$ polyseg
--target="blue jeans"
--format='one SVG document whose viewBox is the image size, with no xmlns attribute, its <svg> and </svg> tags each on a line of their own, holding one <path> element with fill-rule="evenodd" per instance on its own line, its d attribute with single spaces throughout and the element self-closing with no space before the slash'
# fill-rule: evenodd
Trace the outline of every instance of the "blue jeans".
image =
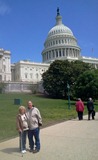
<svg viewBox="0 0 98 160">
<path fill-rule="evenodd" d="M 19 143 L 20 147 L 20 151 L 25 150 L 26 150 L 26 136 L 28 131 L 27 130 L 19 133 L 20 141 Z"/>
<path fill-rule="evenodd" d="M 38 150 L 40 150 L 40 140 L 39 136 L 40 128 L 35 128 L 37 129 L 31 130 L 28 131 L 28 135 L 30 148 L 32 151 L 34 148 L 34 144 L 36 146 L 35 148 Z M 34 142 L 35 142 L 36 143 L 34 143 Z"/>
</svg>

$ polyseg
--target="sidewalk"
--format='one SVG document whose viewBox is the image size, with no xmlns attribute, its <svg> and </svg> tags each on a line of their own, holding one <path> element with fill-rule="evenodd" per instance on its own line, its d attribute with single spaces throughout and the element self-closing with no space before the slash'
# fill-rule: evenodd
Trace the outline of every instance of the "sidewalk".
<svg viewBox="0 0 98 160">
<path fill-rule="evenodd" d="M 21 159 L 28 160 L 98 160 L 98 113 L 96 113 L 96 118 L 97 119 L 88 121 L 87 118 L 87 116 L 84 116 L 84 120 L 82 121 L 78 121 L 77 119 L 63 122 L 64 123 L 57 124 L 53 126 L 48 127 L 43 129 L 41 129 L 40 138 L 41 136 L 41 151 L 38 153 L 34 154 L 27 151 L 27 153 L 22 156 L 22 155 L 19 151 L 18 147 L 18 143 L 19 139 L 17 138 L 13 139 L 0 143 L 0 160 L 23 160 Z M 27 147 L 28 149 L 28 144 Z"/>
</svg>

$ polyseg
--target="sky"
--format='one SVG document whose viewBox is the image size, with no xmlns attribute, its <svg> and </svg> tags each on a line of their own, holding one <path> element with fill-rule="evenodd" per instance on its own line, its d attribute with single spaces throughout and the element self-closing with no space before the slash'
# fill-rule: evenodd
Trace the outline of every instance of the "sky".
<svg viewBox="0 0 98 160">
<path fill-rule="evenodd" d="M 63 24 L 70 28 L 76 38 L 81 49 L 81 54 L 82 56 L 93 57 L 98 58 L 98 0 L 0 0 L 0 48 L 2 48 L 5 50 L 10 50 L 11 52 L 11 63 L 15 63 L 21 60 L 29 60 L 33 62 L 42 62 L 42 58 L 41 54 L 43 49 L 44 49 L 44 43 L 47 37 L 49 30 L 54 26 L 56 22 L 55 19 L 56 15 L 57 7 L 59 7 L 62 18 Z"/>
</svg>

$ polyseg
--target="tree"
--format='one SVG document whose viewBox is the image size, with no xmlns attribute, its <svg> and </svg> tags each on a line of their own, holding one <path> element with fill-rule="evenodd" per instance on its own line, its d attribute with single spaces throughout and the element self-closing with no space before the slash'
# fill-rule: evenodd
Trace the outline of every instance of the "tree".
<svg viewBox="0 0 98 160">
<path fill-rule="evenodd" d="M 75 88 L 78 77 L 86 71 L 93 70 L 95 70 L 92 65 L 89 64 L 81 61 L 73 61 L 75 62 L 71 62 L 72 70 L 73 70 L 71 76 L 71 92 L 73 99 L 75 96 Z"/>
<path fill-rule="evenodd" d="M 67 81 L 69 84 L 71 89 L 71 93 L 73 93 L 73 87 L 75 84 L 77 77 L 86 70 L 90 69 L 90 67 L 87 63 L 86 65 L 85 63 L 80 61 L 70 62 L 67 60 L 61 61 L 63 60 L 57 60 L 53 62 L 50 66 L 48 70 L 44 73 L 43 72 L 42 78 L 43 76 L 43 86 L 46 92 L 52 97 L 60 98 L 68 96 L 67 95 Z M 72 94 L 71 95 L 72 97 Z"/>
<path fill-rule="evenodd" d="M 0 94 L 3 92 L 6 86 L 6 84 L 4 82 L 0 82 Z"/>
<path fill-rule="evenodd" d="M 66 65 L 64 65 L 64 62 L 59 60 L 57 60 L 51 64 L 49 68 L 43 75 L 43 85 L 46 92 L 48 92 L 49 95 L 53 97 L 60 98 L 65 94 L 66 86 L 67 85 L 66 78 L 65 71 L 69 65 L 69 63 L 70 62 L 66 61 Z"/>
<path fill-rule="evenodd" d="M 92 71 L 86 71 L 82 74 L 79 76 L 77 80 L 74 88 L 75 90 L 75 96 L 78 97 L 82 98 L 82 99 L 86 100 L 90 97 L 94 98 L 94 99 L 98 98 L 98 71 L 94 70 L 90 70 Z"/>
</svg>

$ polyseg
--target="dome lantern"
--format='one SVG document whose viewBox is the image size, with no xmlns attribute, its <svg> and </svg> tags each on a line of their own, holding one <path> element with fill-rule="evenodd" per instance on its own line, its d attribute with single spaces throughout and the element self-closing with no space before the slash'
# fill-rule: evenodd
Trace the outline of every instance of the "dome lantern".
<svg viewBox="0 0 98 160">
<path fill-rule="evenodd" d="M 56 21 L 56 25 L 61 25 L 62 23 L 62 16 L 60 16 L 59 8 L 57 8 L 57 12 Z"/>
</svg>

